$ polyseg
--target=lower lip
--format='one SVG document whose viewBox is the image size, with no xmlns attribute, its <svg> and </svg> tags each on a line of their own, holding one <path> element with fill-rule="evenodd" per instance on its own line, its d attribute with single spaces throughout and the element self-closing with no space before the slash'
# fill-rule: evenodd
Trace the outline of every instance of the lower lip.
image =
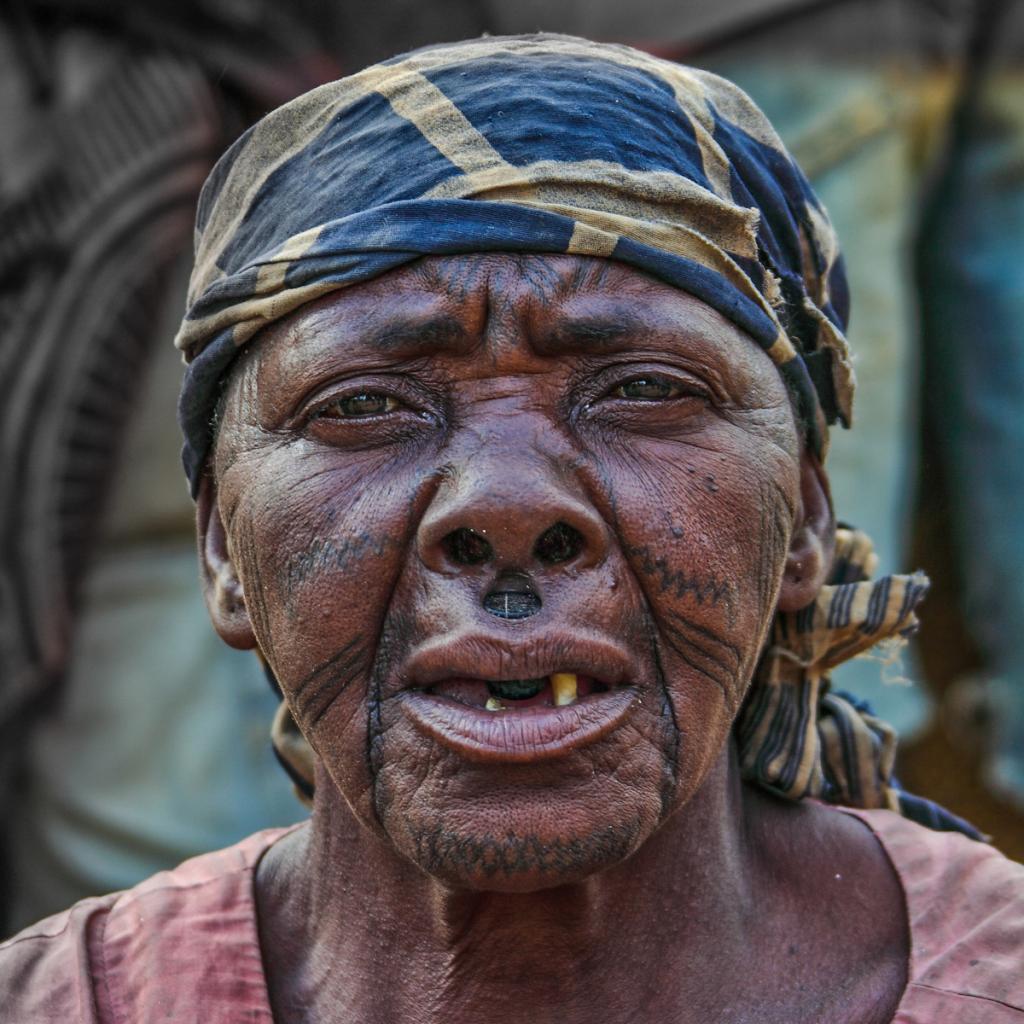
<svg viewBox="0 0 1024 1024">
<path fill-rule="evenodd" d="M 633 688 L 622 688 L 593 695 L 563 707 L 535 707 L 493 712 L 420 691 L 406 691 L 401 698 L 401 706 L 418 730 L 469 760 L 481 762 L 532 763 L 559 758 L 599 740 L 622 724 L 638 702 Z"/>
</svg>

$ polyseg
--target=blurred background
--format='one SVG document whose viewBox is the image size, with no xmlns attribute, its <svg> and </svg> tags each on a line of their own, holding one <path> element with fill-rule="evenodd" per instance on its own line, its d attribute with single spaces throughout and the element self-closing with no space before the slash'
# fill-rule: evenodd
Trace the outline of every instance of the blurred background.
<svg viewBox="0 0 1024 1024">
<path fill-rule="evenodd" d="M 860 381 L 854 431 L 834 431 L 829 465 L 838 516 L 874 537 L 882 571 L 923 567 L 934 581 L 919 635 L 898 665 L 864 658 L 837 671 L 834 684 L 866 698 L 902 732 L 898 772 L 906 788 L 941 802 L 979 826 L 1009 855 L 1024 859 L 1024 419 L 1024 4 L 1012 0 L 517 0 L 148 0 L 5 0 L 0 15 L 0 936 L 87 895 L 125 887 L 189 856 L 305 815 L 271 752 L 267 727 L 277 704 L 254 657 L 228 650 L 212 633 L 199 593 L 190 502 L 180 466 L 174 407 L 182 370 L 171 340 L 183 310 L 195 200 L 212 163 L 261 114 L 319 83 L 420 45 L 487 34 L 561 31 L 629 44 L 726 75 L 750 92 L 794 152 L 832 215 L 845 250 L 854 298 L 850 336 Z"/>
</svg>

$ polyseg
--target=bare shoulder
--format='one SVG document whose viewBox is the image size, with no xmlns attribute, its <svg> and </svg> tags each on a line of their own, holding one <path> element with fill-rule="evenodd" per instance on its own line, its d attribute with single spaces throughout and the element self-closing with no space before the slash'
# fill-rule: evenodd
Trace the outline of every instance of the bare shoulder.
<svg viewBox="0 0 1024 1024">
<path fill-rule="evenodd" d="M 777 1019 L 816 1021 L 828 1020 L 832 1024 L 888 1024 L 892 1021 L 907 983 L 910 941 L 900 881 L 881 845 L 861 822 L 812 802 L 791 803 L 752 793 L 752 799 L 761 805 L 751 837 L 761 848 L 759 889 L 763 895 L 764 948 L 772 951 L 770 969 L 762 981 L 773 1004 L 787 1011 Z"/>
</svg>

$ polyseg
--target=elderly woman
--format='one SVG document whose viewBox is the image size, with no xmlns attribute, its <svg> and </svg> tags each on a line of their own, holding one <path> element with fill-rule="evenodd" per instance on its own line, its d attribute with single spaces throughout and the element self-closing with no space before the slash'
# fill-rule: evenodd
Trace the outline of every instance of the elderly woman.
<svg viewBox="0 0 1024 1024">
<path fill-rule="evenodd" d="M 895 787 L 889 728 L 828 688 L 827 669 L 877 642 L 912 630 L 922 577 L 868 579 L 874 558 L 864 535 L 835 528 L 823 464 L 829 423 L 849 421 L 854 378 L 842 334 L 847 305 L 840 257 L 826 215 L 758 109 L 728 82 L 623 48 L 542 36 L 478 41 L 420 51 L 321 88 L 272 113 L 232 147 L 207 182 L 198 217 L 192 304 L 177 340 L 190 361 L 180 405 L 210 617 L 227 644 L 258 649 L 285 698 L 275 728 L 279 753 L 315 808 L 309 825 L 258 835 L 117 895 L 86 901 L 11 940 L 0 955 L 9 1021 L 513 1021 L 1006 1022 L 1024 1019 L 1024 872 L 983 844 L 946 830 L 963 824 Z"/>
</svg>

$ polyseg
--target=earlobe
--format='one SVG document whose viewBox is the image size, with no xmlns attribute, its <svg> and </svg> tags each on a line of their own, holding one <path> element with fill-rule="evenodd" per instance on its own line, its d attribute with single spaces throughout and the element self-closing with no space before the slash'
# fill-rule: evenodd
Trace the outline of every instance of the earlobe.
<svg viewBox="0 0 1024 1024">
<path fill-rule="evenodd" d="M 827 577 L 834 556 L 835 526 L 828 480 L 820 461 L 805 450 L 801 458 L 800 505 L 792 534 L 777 605 L 779 611 L 792 612 L 804 608 L 814 600 Z"/>
<path fill-rule="evenodd" d="M 241 583 L 231 559 L 226 537 L 217 502 L 215 485 L 208 474 L 204 474 L 197 498 L 197 532 L 204 596 L 211 620 L 218 634 L 229 646 L 241 650 L 250 650 L 257 646 Z"/>
</svg>

